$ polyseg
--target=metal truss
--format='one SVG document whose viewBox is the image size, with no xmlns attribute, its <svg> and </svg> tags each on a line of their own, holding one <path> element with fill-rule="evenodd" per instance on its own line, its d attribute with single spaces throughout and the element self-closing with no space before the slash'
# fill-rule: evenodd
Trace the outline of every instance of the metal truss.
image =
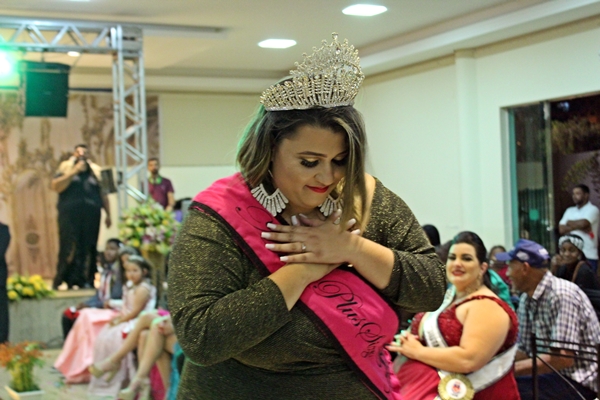
<svg viewBox="0 0 600 400">
<path fill-rule="evenodd" d="M 116 155 L 115 162 L 119 179 L 118 195 L 119 199 L 119 213 L 128 207 L 129 195 L 139 202 L 147 199 L 148 185 L 146 176 L 147 160 L 146 103 L 142 41 L 142 30 L 138 28 L 126 28 L 122 26 L 112 27 L 110 36 L 113 47 L 119 50 L 113 56 L 113 99 Z M 139 50 L 134 50 L 134 45 L 139 45 Z"/>
<path fill-rule="evenodd" d="M 128 206 L 129 196 L 140 202 L 147 198 L 148 189 L 146 176 L 147 154 L 146 111 L 143 54 L 143 35 L 142 28 L 109 23 L 81 21 L 62 21 L 0 17 L 0 49 L 11 51 L 66 53 L 73 50 L 82 53 L 106 54 L 112 56 L 114 125 L 115 141 L 115 163 L 118 180 L 118 200 L 119 216 Z"/>
</svg>

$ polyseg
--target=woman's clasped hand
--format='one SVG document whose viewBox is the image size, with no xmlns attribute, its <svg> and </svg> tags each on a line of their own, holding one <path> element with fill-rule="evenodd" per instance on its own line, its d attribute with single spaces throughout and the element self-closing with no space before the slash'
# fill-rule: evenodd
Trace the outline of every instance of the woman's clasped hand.
<svg viewBox="0 0 600 400">
<path fill-rule="evenodd" d="M 337 210 L 325 220 L 312 219 L 302 215 L 292 217 L 292 225 L 272 224 L 267 224 L 268 231 L 262 233 L 262 237 L 270 241 L 265 247 L 275 252 L 285 254 L 281 256 L 279 260 L 289 263 L 313 263 L 336 264 L 349 263 L 353 252 L 357 250 L 358 242 L 355 237 L 360 233 L 360 229 L 353 229 L 357 221 L 352 218 L 344 224 L 340 224 L 341 210 Z"/>
<path fill-rule="evenodd" d="M 402 331 L 401 334 L 395 336 L 396 341 L 391 343 L 388 347 L 389 350 L 398 352 L 400 354 L 408 358 L 413 359 L 418 358 L 418 351 L 424 347 L 420 340 L 418 336 L 413 334 L 408 331 Z"/>
</svg>

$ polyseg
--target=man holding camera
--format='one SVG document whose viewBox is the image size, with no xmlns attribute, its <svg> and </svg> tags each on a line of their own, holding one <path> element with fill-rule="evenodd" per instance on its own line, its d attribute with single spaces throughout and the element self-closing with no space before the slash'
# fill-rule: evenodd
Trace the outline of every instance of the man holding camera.
<svg viewBox="0 0 600 400">
<path fill-rule="evenodd" d="M 106 211 L 106 227 L 111 227 L 111 220 L 108 199 L 101 186 L 101 168 L 88 159 L 88 149 L 85 144 L 76 145 L 74 154 L 67 160 L 60 164 L 56 175 L 51 184 L 51 188 L 60 194 L 57 205 L 58 211 L 58 222 L 60 243 L 57 270 L 53 283 L 53 288 L 57 289 L 62 282 L 66 282 L 69 288 L 76 286 L 80 288 L 89 288 L 93 287 L 96 268 L 97 244 L 102 208 Z"/>
</svg>

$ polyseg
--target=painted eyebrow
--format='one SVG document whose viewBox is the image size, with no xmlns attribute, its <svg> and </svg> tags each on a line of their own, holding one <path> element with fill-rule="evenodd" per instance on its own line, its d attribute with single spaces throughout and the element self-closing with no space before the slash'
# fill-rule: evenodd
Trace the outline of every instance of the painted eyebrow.
<svg viewBox="0 0 600 400">
<path fill-rule="evenodd" d="M 328 156 L 325 154 L 309 151 L 305 151 L 303 152 L 298 153 L 299 155 L 325 158 Z M 348 151 L 343 151 L 335 156 L 334 158 L 344 155 L 344 156 L 348 154 Z"/>
</svg>

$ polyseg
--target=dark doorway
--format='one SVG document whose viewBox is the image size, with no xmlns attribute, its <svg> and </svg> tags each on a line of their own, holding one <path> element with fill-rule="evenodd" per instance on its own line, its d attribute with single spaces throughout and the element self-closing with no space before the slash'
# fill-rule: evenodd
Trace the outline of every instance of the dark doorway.
<svg viewBox="0 0 600 400">
<path fill-rule="evenodd" d="M 590 200 L 595 206 L 600 206 L 600 94 L 590 95 L 507 108 L 509 122 L 514 239 L 524 237 L 543 244 L 550 252 L 555 252 L 558 236 L 558 224 L 565 210 L 574 204 L 571 197 L 572 188 L 580 182 L 590 187 Z"/>
</svg>

